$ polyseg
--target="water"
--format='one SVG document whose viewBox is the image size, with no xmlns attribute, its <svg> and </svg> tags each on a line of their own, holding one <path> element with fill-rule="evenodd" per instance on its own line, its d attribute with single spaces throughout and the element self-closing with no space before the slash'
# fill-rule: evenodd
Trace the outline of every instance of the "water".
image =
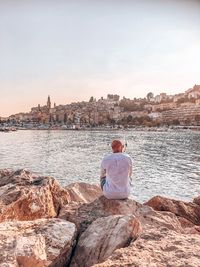
<svg viewBox="0 0 200 267">
<path fill-rule="evenodd" d="M 135 199 L 142 202 L 147 200 L 156 195 L 161 195 L 184 200 L 191 200 L 195 196 L 200 195 L 200 132 L 187 131 L 171 132 L 151 132 L 121 131 L 16 131 L 18 132 L 0 133 L 0 168 L 26 168 L 38 173 L 45 175 L 50 175 L 58 179 L 63 186 L 76 181 L 82 181 L 92 183 L 98 183 L 99 179 L 99 168 L 102 157 L 111 151 L 108 143 L 114 138 L 124 138 L 125 134 L 128 142 L 127 152 L 133 159 L 134 163 L 132 195 Z"/>
</svg>

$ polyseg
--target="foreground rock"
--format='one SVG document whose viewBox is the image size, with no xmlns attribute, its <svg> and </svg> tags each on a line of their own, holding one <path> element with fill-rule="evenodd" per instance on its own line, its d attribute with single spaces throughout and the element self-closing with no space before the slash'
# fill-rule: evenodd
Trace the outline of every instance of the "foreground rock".
<svg viewBox="0 0 200 267">
<path fill-rule="evenodd" d="M 131 215 L 135 214 L 137 209 L 142 206 L 142 205 L 132 199 L 118 200 L 113 200 L 107 199 L 103 196 L 102 196 L 90 203 L 85 204 L 75 203 L 70 203 L 67 205 L 62 207 L 59 214 L 59 218 L 75 223 L 79 231 L 80 232 L 81 232 L 85 231 L 90 224 L 97 219 L 102 217 L 106 217 L 112 215 Z"/>
<path fill-rule="evenodd" d="M 17 221 L 0 223 L 0 267 L 7 267 L 43 267 L 47 266 L 56 267 L 64 267 L 70 260 L 72 249 L 74 245 L 76 236 L 76 229 L 75 225 L 69 222 L 58 219 L 38 219 L 40 220 L 21 222 Z"/>
<path fill-rule="evenodd" d="M 102 191 L 100 187 L 100 186 L 88 184 L 83 182 L 79 182 L 81 183 L 73 183 L 65 187 L 65 188 L 68 193 L 70 197 L 70 201 L 76 202 L 87 203 L 94 201 L 96 199 L 102 195 Z"/>
<path fill-rule="evenodd" d="M 52 177 L 42 177 L 25 170 L 14 171 L 10 170 L 0 170 L 0 267 L 58 267 L 71 266 L 76 267 L 103 266 L 124 267 L 128 266 L 147 267 L 178 267 L 182 266 L 199 267 L 200 263 L 199 251 L 200 243 L 200 212 L 199 197 L 195 198 L 193 202 L 186 202 L 160 197 L 155 197 L 143 205 L 131 199 L 121 200 L 109 200 L 104 197 L 98 186 L 81 183 L 75 183 L 63 188 Z M 39 219 L 37 218 L 50 218 L 57 217 L 61 219 Z"/>
<path fill-rule="evenodd" d="M 100 264 L 93 265 L 93 267 L 132 267 L 183 267 L 196 267 L 200 266 L 199 248 L 200 246 L 200 237 L 197 235 L 189 235 L 179 234 L 174 231 L 169 230 L 163 227 L 158 229 L 154 228 L 150 230 L 144 232 L 136 241 L 131 243 L 129 247 L 116 250 L 110 258 L 104 262 Z"/>
<path fill-rule="evenodd" d="M 169 230 L 172 230 L 177 232 L 178 233 L 185 233 L 185 231 L 182 226 L 181 223 L 175 214 L 168 212 L 161 212 L 153 210 L 153 208 L 146 206 L 143 205 L 142 207 L 138 208 L 135 214 L 141 223 L 143 230 L 143 232 L 150 229 L 155 228 L 160 229 L 158 228 L 164 227 Z"/>
<path fill-rule="evenodd" d="M 54 178 L 50 177 L 44 177 L 36 175 L 26 170 L 13 171 L 9 170 L 0 170 L 0 222 L 10 219 L 23 220 L 32 220 L 40 218 L 49 218 L 57 216 L 58 213 L 63 204 L 70 202 L 70 197 L 68 192 L 60 186 L 58 182 Z"/>
<path fill-rule="evenodd" d="M 113 216 L 109 216 L 104 218 L 100 218 L 93 222 L 81 236 L 78 242 L 76 249 L 75 255 L 72 262 L 71 266 L 76 267 L 89 267 L 96 263 L 101 262 L 107 259 L 116 249 L 130 245 L 131 240 L 135 240 L 139 235 L 141 231 L 141 227 L 139 221 L 135 217 L 131 215 L 127 216 L 119 215 L 115 215 Z"/>
<path fill-rule="evenodd" d="M 181 223 L 179 215 L 178 217 L 173 213 L 165 211 L 154 211 L 151 207 L 142 205 L 143 206 L 137 208 L 135 213 L 142 226 L 142 232 L 138 239 L 131 243 L 128 247 L 115 250 L 109 258 L 102 263 L 93 265 L 93 267 L 142 267 L 176 267 L 185 266 L 196 267 L 200 266 L 199 247 L 200 243 L 199 228 L 192 223 L 183 218 L 184 222 Z M 186 224 L 183 229 L 182 224 Z"/>
<path fill-rule="evenodd" d="M 173 213 L 177 216 L 182 217 L 186 219 L 196 225 L 200 225 L 200 205 L 194 204 L 196 203 L 180 201 L 159 196 L 156 196 L 151 199 L 146 203 L 145 204 L 151 207 L 156 210 L 161 211 L 167 211 Z"/>
</svg>

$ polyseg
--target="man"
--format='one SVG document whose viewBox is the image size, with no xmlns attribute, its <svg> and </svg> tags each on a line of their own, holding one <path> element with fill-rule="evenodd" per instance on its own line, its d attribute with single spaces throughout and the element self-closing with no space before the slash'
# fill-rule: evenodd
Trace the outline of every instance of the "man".
<svg viewBox="0 0 200 267">
<path fill-rule="evenodd" d="M 132 161 L 129 155 L 122 153 L 124 148 L 124 146 L 121 141 L 117 140 L 113 140 L 112 143 L 112 149 L 113 153 L 109 155 L 104 157 L 101 164 L 101 172 L 100 179 L 101 187 L 103 191 L 103 194 L 109 199 L 124 199 L 128 197 L 130 193 L 130 181 L 132 173 Z"/>
</svg>

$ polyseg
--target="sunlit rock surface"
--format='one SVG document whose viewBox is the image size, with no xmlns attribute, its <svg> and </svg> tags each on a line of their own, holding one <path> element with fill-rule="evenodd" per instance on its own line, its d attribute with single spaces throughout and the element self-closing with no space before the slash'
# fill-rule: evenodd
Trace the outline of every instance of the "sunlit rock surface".
<svg viewBox="0 0 200 267">
<path fill-rule="evenodd" d="M 102 195 L 102 191 L 100 187 L 100 186 L 88 184 L 88 183 L 81 182 L 79 183 L 73 183 L 67 186 L 65 186 L 66 191 L 68 192 L 70 197 L 70 201 L 76 202 L 87 203 L 94 201 L 96 199 Z"/>
<path fill-rule="evenodd" d="M 139 235 L 141 231 L 141 226 L 139 221 L 132 215 L 126 215 L 128 216 L 120 215 L 114 215 L 103 218 L 100 218 L 94 221 L 81 236 L 78 242 L 76 249 L 75 255 L 72 261 L 72 265 L 70 266 L 77 267 L 81 266 L 84 267 L 89 267 L 96 263 L 101 262 L 107 259 L 116 249 L 130 245 L 131 240 L 135 240 Z"/>
<path fill-rule="evenodd" d="M 145 204 L 151 207 L 156 210 L 161 211 L 167 211 L 175 214 L 176 216 L 186 218 L 189 222 L 190 220 L 193 224 L 200 225 L 200 206 L 195 203 L 191 202 L 187 202 L 171 199 L 167 199 L 169 198 L 159 196 L 155 196 L 147 202 Z"/>
<path fill-rule="evenodd" d="M 173 213 L 167 212 L 161 212 L 153 210 L 151 207 L 143 205 L 142 207 L 138 208 L 135 214 L 141 223 L 144 232 L 145 231 L 151 229 L 154 227 L 156 228 L 163 227 L 167 228 L 167 229 L 175 231 L 180 233 L 184 233 L 184 229 L 183 229 L 179 220 Z"/>
<path fill-rule="evenodd" d="M 25 170 L 14 171 L 10 170 L 0 170 L 0 267 L 61 267 L 78 266 L 82 267 L 97 266 L 128 267 L 132 266 L 143 267 L 200 267 L 199 251 L 200 243 L 200 212 L 199 197 L 195 198 L 193 202 L 187 202 L 156 196 L 143 205 L 132 199 L 116 200 L 108 200 L 103 196 L 99 186 L 82 183 L 76 183 L 62 188 L 54 178 L 37 175 Z"/>
<path fill-rule="evenodd" d="M 74 224 L 69 222 L 58 219 L 40 219 L 32 221 L 15 221 L 11 222 L 7 221 L 0 224 L 0 266 L 27 267 L 45 266 L 60 267 L 64 267 L 70 260 L 72 249 L 75 243 L 76 235 L 76 228 Z"/>
<path fill-rule="evenodd" d="M 50 177 L 45 177 L 36 175 L 26 170 L 10 171 L 12 170 L 0 170 L 0 222 L 10 219 L 23 220 L 32 220 L 40 218 L 47 218 L 56 217 L 62 205 L 68 203 L 70 199 L 68 192 L 60 186 L 58 182 L 54 178 Z"/>
<path fill-rule="evenodd" d="M 115 200 L 107 199 L 103 196 L 102 196 L 92 202 L 85 204 L 81 204 L 72 202 L 67 205 L 62 207 L 59 214 L 59 218 L 65 219 L 74 223 L 75 223 L 79 231 L 82 232 L 94 221 L 99 218 L 104 217 L 111 215 L 130 215 L 135 214 L 136 210 L 140 207 L 142 206 L 142 205 L 132 199 L 119 200 Z"/>
<path fill-rule="evenodd" d="M 93 267 L 148 267 L 196 267 L 200 266 L 199 250 L 200 244 L 200 237 L 197 235 L 190 235 L 180 234 L 176 232 L 163 227 L 164 228 L 154 228 L 150 230 L 145 231 L 136 241 L 131 243 L 128 247 L 116 250 L 110 258 L 104 262 L 100 264 L 93 265 Z"/>
</svg>

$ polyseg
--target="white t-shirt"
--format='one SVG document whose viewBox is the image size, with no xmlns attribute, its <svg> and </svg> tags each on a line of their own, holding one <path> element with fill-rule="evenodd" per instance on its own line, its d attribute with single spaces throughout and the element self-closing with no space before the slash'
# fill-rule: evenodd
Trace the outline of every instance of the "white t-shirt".
<svg viewBox="0 0 200 267">
<path fill-rule="evenodd" d="M 126 198 L 129 196 L 130 192 L 130 178 L 132 174 L 132 161 L 129 155 L 128 155 L 124 153 L 113 153 L 104 157 L 101 164 L 101 178 L 106 176 L 106 182 L 103 187 L 103 193 L 107 198 L 112 199 L 121 199 Z"/>
</svg>

